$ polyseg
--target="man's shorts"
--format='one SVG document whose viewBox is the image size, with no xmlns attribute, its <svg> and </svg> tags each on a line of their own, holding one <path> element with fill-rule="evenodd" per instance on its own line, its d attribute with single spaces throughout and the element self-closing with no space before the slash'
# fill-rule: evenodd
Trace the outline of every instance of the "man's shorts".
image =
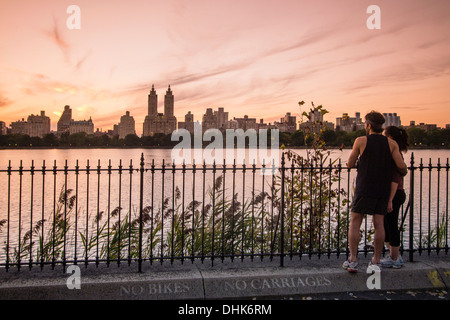
<svg viewBox="0 0 450 320">
<path fill-rule="evenodd" d="M 352 212 L 371 215 L 378 214 L 383 215 L 387 214 L 388 198 L 374 198 L 362 196 L 356 196 L 353 200 L 351 207 L 352 207 Z"/>
</svg>

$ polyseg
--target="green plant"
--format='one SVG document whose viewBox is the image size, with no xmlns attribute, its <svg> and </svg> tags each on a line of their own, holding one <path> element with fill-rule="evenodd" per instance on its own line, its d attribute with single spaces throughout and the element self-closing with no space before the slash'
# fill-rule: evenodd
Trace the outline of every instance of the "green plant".
<svg viewBox="0 0 450 320">
<path fill-rule="evenodd" d="M 66 245 L 67 238 L 72 225 L 70 218 L 74 211 L 74 207 L 76 196 L 72 194 L 73 190 L 67 189 L 63 186 L 61 189 L 59 198 L 55 203 L 55 209 L 51 216 L 51 220 L 45 234 L 42 232 L 47 219 L 37 221 L 31 230 L 28 230 L 20 240 L 20 245 L 14 248 L 8 259 L 12 264 L 17 263 L 27 258 L 40 262 L 47 262 L 59 260 L 64 258 L 68 249 Z M 34 241 L 37 237 L 38 244 Z M 36 253 L 33 258 L 33 251 Z M 36 247 L 34 251 L 32 247 Z M 4 250 L 7 251 L 5 246 Z"/>
<path fill-rule="evenodd" d="M 246 199 L 243 204 L 237 200 L 239 194 L 235 193 L 230 200 L 224 197 L 223 177 L 219 176 L 215 180 L 213 185 L 207 191 L 207 202 L 203 204 L 197 201 L 189 203 L 185 210 L 178 205 L 173 217 L 171 230 L 167 234 L 168 242 L 167 246 L 168 250 L 167 254 L 171 256 L 192 256 L 203 257 L 214 255 L 219 255 L 235 257 L 254 251 L 259 241 L 261 215 L 262 209 L 261 203 L 262 193 L 251 200 Z M 180 200 L 180 193 L 177 191 L 176 202 Z"/>
<path fill-rule="evenodd" d="M 439 248 L 446 248 L 446 243 L 448 231 L 448 219 L 446 216 L 442 216 L 439 222 L 435 226 L 435 227 L 429 230 L 428 234 L 420 236 L 415 239 L 416 246 L 419 248 L 430 248 L 434 245 Z"/>
<path fill-rule="evenodd" d="M 292 252 L 322 251 L 326 248 L 334 248 L 338 250 L 345 250 L 348 225 L 348 212 L 346 208 L 348 203 L 347 194 L 344 188 L 339 187 L 341 171 L 336 166 L 337 160 L 331 160 L 331 150 L 327 150 L 323 135 L 325 128 L 324 121 L 311 119 L 308 113 L 303 112 L 303 116 L 308 118 L 308 125 L 305 134 L 306 156 L 302 156 L 291 150 L 286 150 L 285 154 L 288 164 L 285 168 L 284 181 L 280 173 L 276 176 L 276 180 L 273 200 L 280 213 L 282 209 L 281 192 L 284 193 L 284 228 L 285 250 Z M 316 107 L 313 102 L 310 114 L 319 113 L 323 116 L 327 111 L 321 105 Z M 302 106 L 305 102 L 301 101 L 298 105 Z M 277 216 L 277 221 L 281 220 Z M 284 190 L 280 189 L 284 186 Z"/>
</svg>

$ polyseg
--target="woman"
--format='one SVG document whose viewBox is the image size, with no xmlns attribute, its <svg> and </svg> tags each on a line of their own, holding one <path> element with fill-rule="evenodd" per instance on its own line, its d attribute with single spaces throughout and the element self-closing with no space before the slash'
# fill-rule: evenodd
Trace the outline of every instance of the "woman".
<svg viewBox="0 0 450 320">
<path fill-rule="evenodd" d="M 387 213 L 384 220 L 385 232 L 385 242 L 389 249 L 389 254 L 386 258 L 381 260 L 381 265 L 384 267 L 401 268 L 404 263 L 402 258 L 399 253 L 400 243 L 400 231 L 398 225 L 399 212 L 401 207 L 405 201 L 406 195 L 403 186 L 403 176 L 396 170 L 394 170 L 391 185 L 391 191 L 389 200 Z M 390 126 L 384 129 L 383 134 L 389 138 L 394 140 L 398 143 L 400 151 L 401 152 L 405 153 L 409 146 L 408 136 L 405 130 L 394 126 Z"/>
</svg>

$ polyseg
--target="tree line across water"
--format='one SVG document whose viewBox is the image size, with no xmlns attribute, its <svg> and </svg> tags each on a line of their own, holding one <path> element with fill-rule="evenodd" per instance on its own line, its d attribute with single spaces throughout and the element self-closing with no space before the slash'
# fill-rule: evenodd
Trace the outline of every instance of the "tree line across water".
<svg viewBox="0 0 450 320">
<path fill-rule="evenodd" d="M 48 134 L 43 137 L 31 137 L 27 135 L 19 134 L 0 135 L 0 147 L 4 148 L 63 147 L 172 147 L 178 144 L 180 141 L 172 141 L 172 135 L 158 133 L 151 136 L 138 137 L 137 135 L 131 134 L 122 139 L 117 136 L 87 134 L 83 132 L 70 135 L 67 133 L 58 136 L 52 133 Z M 409 128 L 407 131 L 412 148 L 428 147 L 437 148 L 450 148 L 450 129 L 435 129 L 428 132 L 419 128 Z M 325 130 L 320 133 L 322 138 L 328 147 L 351 147 L 355 139 L 359 136 L 366 135 L 364 130 L 352 132 Z M 311 146 L 312 140 L 310 135 L 300 130 L 298 130 L 293 133 L 285 132 L 279 132 L 279 145 L 289 147 L 306 147 Z M 270 143 L 270 131 L 269 129 L 267 142 Z M 210 142 L 202 142 L 206 145 Z M 225 140 L 223 144 L 225 147 Z"/>
</svg>

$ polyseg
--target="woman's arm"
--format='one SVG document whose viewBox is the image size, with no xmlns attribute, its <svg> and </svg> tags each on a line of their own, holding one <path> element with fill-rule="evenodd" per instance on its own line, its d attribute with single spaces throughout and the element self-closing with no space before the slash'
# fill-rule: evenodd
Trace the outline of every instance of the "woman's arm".
<svg viewBox="0 0 450 320">
<path fill-rule="evenodd" d="M 387 208 L 388 213 L 392 212 L 393 210 L 393 199 L 397 191 L 398 185 L 398 183 L 393 181 L 391 183 L 391 187 L 389 199 L 388 204 L 388 210 Z"/>
</svg>

